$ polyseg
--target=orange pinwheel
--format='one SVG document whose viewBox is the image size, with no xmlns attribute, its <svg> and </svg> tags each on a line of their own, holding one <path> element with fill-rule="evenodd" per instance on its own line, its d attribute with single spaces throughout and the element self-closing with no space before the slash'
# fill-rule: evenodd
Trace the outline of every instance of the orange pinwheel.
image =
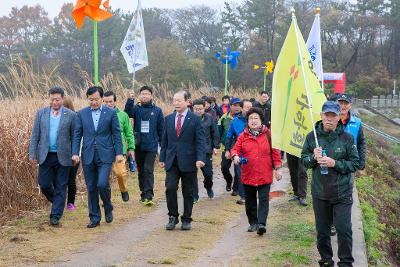
<svg viewBox="0 0 400 267">
<path fill-rule="evenodd" d="M 102 21 L 107 19 L 111 17 L 113 15 L 110 11 L 109 4 L 109 0 L 106 1 L 102 4 L 101 5 L 102 0 L 78 0 L 72 12 L 72 15 L 79 29 L 82 27 L 84 20 L 86 16 L 96 21 Z M 100 7 L 102 6 L 103 8 Z"/>
</svg>

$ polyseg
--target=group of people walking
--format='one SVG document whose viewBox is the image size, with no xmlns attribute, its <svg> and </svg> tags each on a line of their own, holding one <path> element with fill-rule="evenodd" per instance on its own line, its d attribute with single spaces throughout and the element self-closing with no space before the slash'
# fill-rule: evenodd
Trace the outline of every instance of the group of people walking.
<svg viewBox="0 0 400 267">
<path fill-rule="evenodd" d="M 141 192 L 140 201 L 145 205 L 153 205 L 155 161 L 159 153 L 159 167 L 165 169 L 165 192 L 169 216 L 165 230 L 173 230 L 181 220 L 181 230 L 191 230 L 193 205 L 199 200 L 198 169 L 203 173 L 204 186 L 210 199 L 214 198 L 213 183 L 213 158 L 221 149 L 221 170 L 226 183 L 226 191 L 239 198 L 236 203 L 245 206 L 249 224 L 248 231 L 263 235 L 266 231 L 269 208 L 269 192 L 273 179 L 281 180 L 282 154 L 278 149 L 272 148 L 271 133 L 271 101 L 267 92 L 260 92 L 259 101 L 223 96 L 221 106 L 217 105 L 215 98 L 205 96 L 199 99 L 192 100 L 189 91 L 179 91 L 173 95 L 174 112 L 164 118 L 163 111 L 153 102 L 153 88 L 144 85 L 140 90 L 137 104 L 133 94 L 126 100 L 124 111 L 117 109 L 117 96 L 113 91 L 104 92 L 100 86 L 93 86 L 86 91 L 88 106 L 75 113 L 72 103 L 64 100 L 64 90 L 56 87 L 49 90 L 49 106 L 38 111 L 35 118 L 29 150 L 29 159 L 39 165 L 38 182 L 42 192 L 52 204 L 50 215 L 50 225 L 58 227 L 65 207 L 67 187 L 68 191 L 67 210 L 74 210 L 75 179 L 78 166 L 81 161 L 88 195 L 89 222 L 87 228 L 99 227 L 102 217 L 99 199 L 103 202 L 105 222 L 110 223 L 114 220 L 111 198 L 110 175 L 112 171 L 116 176 L 123 201 L 129 201 L 127 159 L 135 159 L 138 172 L 139 187 Z M 312 195 L 316 222 L 318 250 L 321 256 L 320 266 L 333 266 L 330 242 L 331 229 L 333 225 L 338 232 L 340 266 L 351 266 L 353 261 L 351 250 L 352 243 L 351 220 L 352 190 L 354 173 L 365 166 L 365 142 L 360 121 L 351 111 L 351 98 L 344 94 L 334 101 L 326 101 L 321 112 L 321 121 L 315 126 L 320 147 L 316 146 L 314 133 L 308 135 L 300 158 L 287 153 L 287 160 L 293 188 L 293 196 L 290 200 L 306 207 L 307 179 L 306 167 L 312 169 Z M 178 197 L 179 180 L 181 184 L 183 199 L 183 214 L 179 218 Z M 321 168 L 328 168 L 328 174 L 321 174 Z M 229 171 L 233 162 L 234 172 Z"/>
</svg>

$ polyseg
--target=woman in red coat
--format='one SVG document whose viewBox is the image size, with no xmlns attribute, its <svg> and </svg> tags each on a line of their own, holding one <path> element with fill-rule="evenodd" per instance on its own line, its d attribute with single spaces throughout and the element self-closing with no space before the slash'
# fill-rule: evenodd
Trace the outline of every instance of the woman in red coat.
<svg viewBox="0 0 400 267">
<path fill-rule="evenodd" d="M 282 165 L 280 155 L 280 151 L 272 148 L 270 144 L 271 134 L 267 127 L 262 125 L 263 117 L 263 113 L 261 109 L 257 108 L 252 108 L 246 113 L 247 126 L 244 132 L 239 136 L 235 145 L 231 152 L 233 161 L 236 165 L 242 163 L 242 167 L 241 180 L 245 189 L 245 203 L 247 217 L 250 225 L 248 229 L 249 232 L 257 231 L 257 235 L 263 235 L 266 231 L 266 221 L 269 210 L 269 196 L 270 186 L 273 181 L 274 171 L 280 169 Z M 278 173 L 276 177 L 278 181 L 282 178 Z M 257 191 L 258 193 L 258 199 L 259 203 L 257 208 Z"/>
</svg>

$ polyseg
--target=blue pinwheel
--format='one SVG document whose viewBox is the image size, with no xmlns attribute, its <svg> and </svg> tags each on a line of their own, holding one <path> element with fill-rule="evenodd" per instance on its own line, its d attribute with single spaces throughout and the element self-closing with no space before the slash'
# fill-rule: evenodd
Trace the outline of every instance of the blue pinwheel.
<svg viewBox="0 0 400 267">
<path fill-rule="evenodd" d="M 225 85 L 224 94 L 227 95 L 228 77 L 228 66 L 229 64 L 231 68 L 233 71 L 236 67 L 238 63 L 238 56 L 240 56 L 240 52 L 238 51 L 231 51 L 231 49 L 229 46 L 226 50 L 226 55 L 222 56 L 220 52 L 217 52 L 216 54 L 216 58 L 222 63 L 226 65 L 225 70 Z"/>
</svg>

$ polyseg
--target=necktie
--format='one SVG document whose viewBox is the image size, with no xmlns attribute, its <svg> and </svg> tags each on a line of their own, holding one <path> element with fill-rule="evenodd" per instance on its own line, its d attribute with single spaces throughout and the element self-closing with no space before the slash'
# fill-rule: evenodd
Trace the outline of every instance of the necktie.
<svg viewBox="0 0 400 267">
<path fill-rule="evenodd" d="M 176 128 L 176 133 L 177 137 L 179 137 L 181 130 L 182 124 L 181 126 L 182 122 L 182 118 L 183 116 L 182 114 L 178 114 L 178 118 Z"/>
</svg>

